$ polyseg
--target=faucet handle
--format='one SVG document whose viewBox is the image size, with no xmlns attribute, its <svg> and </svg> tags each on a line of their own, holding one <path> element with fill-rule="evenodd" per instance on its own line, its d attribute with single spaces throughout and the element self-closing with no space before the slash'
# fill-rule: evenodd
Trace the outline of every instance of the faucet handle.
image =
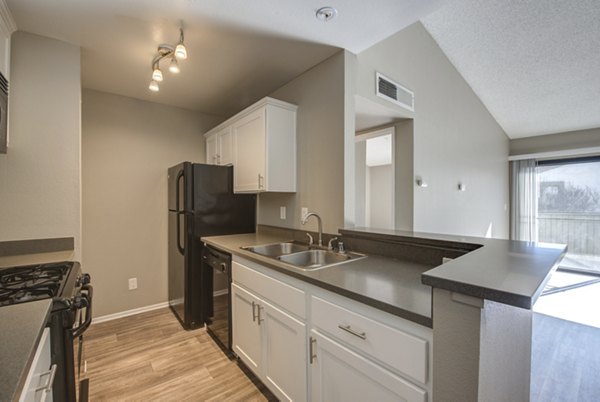
<svg viewBox="0 0 600 402">
<path fill-rule="evenodd" d="M 309 240 L 309 248 L 313 246 L 313 237 L 308 233 L 305 234 L 308 236 Z"/>
<path fill-rule="evenodd" d="M 346 251 L 344 245 L 342 241 L 339 241 L 338 244 L 338 253 L 342 254 L 346 254 Z"/>
<path fill-rule="evenodd" d="M 339 239 L 337 238 L 339 237 L 333 237 L 329 240 L 328 245 L 328 250 L 333 250 L 333 242 Z"/>
</svg>

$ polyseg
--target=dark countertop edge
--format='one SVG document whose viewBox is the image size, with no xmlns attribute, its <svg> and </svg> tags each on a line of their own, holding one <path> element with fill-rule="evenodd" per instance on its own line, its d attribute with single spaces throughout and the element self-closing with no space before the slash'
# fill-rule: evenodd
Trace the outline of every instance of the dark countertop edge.
<svg viewBox="0 0 600 402">
<path fill-rule="evenodd" d="M 461 282 L 438 278 L 439 277 L 428 276 L 425 272 L 422 275 L 422 283 L 433 287 L 447 290 L 478 298 L 494 301 L 509 305 L 526 309 L 531 309 L 533 304 L 531 298 L 525 296 L 483 287 L 467 284 Z"/>
<path fill-rule="evenodd" d="M 15 385 L 15 389 L 13 392 L 13 396 L 12 401 L 18 401 L 21 395 L 24 390 L 23 388 L 33 361 L 36 352 L 40 342 L 43 331 L 45 329 L 50 313 L 52 310 L 52 301 L 53 300 L 49 299 L 45 315 L 44 322 L 45 324 L 41 326 L 36 336 L 34 344 L 27 359 L 27 361 L 20 374 L 19 378 L 19 382 Z"/>
<path fill-rule="evenodd" d="M 465 251 L 465 255 L 459 258 L 468 258 L 476 254 L 486 253 L 488 246 L 495 242 L 516 242 L 512 240 L 438 234 L 391 230 L 377 230 L 371 231 L 365 228 L 345 228 L 339 230 L 342 235 L 390 242 L 418 244 L 424 246 L 449 248 Z M 427 271 L 422 274 L 422 283 L 433 287 L 440 288 L 513 306 L 527 309 L 531 309 L 541 294 L 552 273 L 556 270 L 560 262 L 567 252 L 566 245 L 551 267 L 549 267 L 545 275 L 539 282 L 535 290 L 529 295 L 524 295 L 463 282 L 431 275 Z M 446 269 L 453 269 L 449 265 Z M 440 265 L 437 269 L 444 266 Z"/>
<path fill-rule="evenodd" d="M 551 276 L 556 270 L 567 251 L 566 246 L 554 263 L 549 269 L 534 291 L 530 296 L 497 289 L 479 286 L 430 275 L 426 271 L 422 275 L 422 283 L 430 286 L 484 299 L 501 303 L 512 306 L 531 310 L 544 289 Z M 486 249 L 481 249 L 482 252 Z"/>
<path fill-rule="evenodd" d="M 389 304 L 330 284 L 305 275 L 292 269 L 278 265 L 278 263 L 244 251 L 243 249 L 237 250 L 228 248 L 208 240 L 201 239 L 206 243 L 221 250 L 246 259 L 271 269 L 319 287 L 380 310 L 429 328 L 433 328 L 433 321 L 431 317 L 427 317 Z"/>
<path fill-rule="evenodd" d="M 74 237 L 62 237 L 60 238 L 34 239 L 21 240 L 3 241 L 0 242 L 0 256 L 10 256 L 43 253 L 74 250 Z"/>
</svg>

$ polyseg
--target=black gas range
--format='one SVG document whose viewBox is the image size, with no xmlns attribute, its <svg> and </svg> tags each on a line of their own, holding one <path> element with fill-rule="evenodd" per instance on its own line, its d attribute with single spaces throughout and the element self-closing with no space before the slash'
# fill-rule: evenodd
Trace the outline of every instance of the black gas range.
<svg viewBox="0 0 600 402">
<path fill-rule="evenodd" d="M 82 273 L 80 263 L 67 261 L 62 262 L 4 268 L 0 268 L 0 307 L 10 305 L 51 298 L 53 302 L 50 318 L 47 325 L 50 329 L 51 351 L 51 360 L 57 367 L 54 380 L 53 393 L 53 400 L 71 402 L 87 400 L 88 381 L 79 382 L 79 376 L 81 369 L 83 334 L 91 324 L 93 288 L 90 283 L 90 275 Z"/>
</svg>

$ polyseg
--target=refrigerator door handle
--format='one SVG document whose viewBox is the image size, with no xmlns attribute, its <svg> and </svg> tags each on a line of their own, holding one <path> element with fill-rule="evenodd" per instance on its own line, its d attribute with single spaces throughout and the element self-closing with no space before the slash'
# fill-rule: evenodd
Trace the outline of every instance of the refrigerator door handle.
<svg viewBox="0 0 600 402">
<path fill-rule="evenodd" d="M 183 256 L 185 252 L 185 247 L 181 245 L 181 236 L 180 231 L 181 233 L 180 226 L 180 218 L 182 215 L 185 216 L 185 212 L 183 211 L 179 211 L 176 213 L 177 217 L 177 247 L 179 251 Z"/>
<path fill-rule="evenodd" d="M 180 207 L 179 209 L 180 201 L 180 193 L 181 181 L 184 177 L 184 171 L 183 169 L 178 172 L 176 180 L 175 199 L 176 204 L 175 209 L 176 212 L 180 212 Z"/>
<path fill-rule="evenodd" d="M 184 170 L 180 170 L 177 176 L 176 183 L 176 206 L 177 222 L 176 226 L 177 236 L 177 247 L 180 253 L 184 256 L 185 250 L 181 245 L 181 239 L 180 216 L 186 212 L 179 210 L 180 200 L 180 184 L 184 176 Z"/>
</svg>

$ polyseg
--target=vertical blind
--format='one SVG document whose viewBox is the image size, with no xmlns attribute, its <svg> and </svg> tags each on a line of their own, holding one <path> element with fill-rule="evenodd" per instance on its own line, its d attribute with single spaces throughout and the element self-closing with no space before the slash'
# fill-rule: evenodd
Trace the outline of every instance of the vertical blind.
<svg viewBox="0 0 600 402">
<path fill-rule="evenodd" d="M 536 175 L 537 163 L 535 159 L 511 161 L 512 194 L 511 205 L 511 239 L 515 240 L 530 241 L 537 242 L 537 179 Z"/>
</svg>

